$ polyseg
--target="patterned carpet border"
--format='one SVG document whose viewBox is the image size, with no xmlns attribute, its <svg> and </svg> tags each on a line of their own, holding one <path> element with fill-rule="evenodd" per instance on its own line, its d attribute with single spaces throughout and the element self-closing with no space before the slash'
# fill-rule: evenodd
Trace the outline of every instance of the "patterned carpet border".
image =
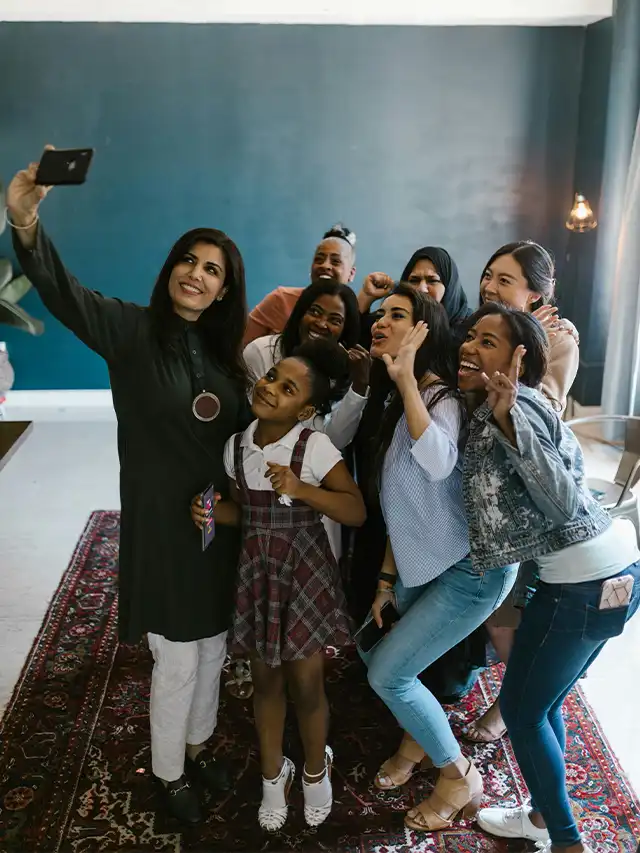
<svg viewBox="0 0 640 853">
<path fill-rule="evenodd" d="M 360 662 L 351 650 L 329 653 L 327 689 L 332 710 L 331 742 L 336 752 L 334 783 L 335 806 L 330 820 L 317 831 L 308 830 L 302 819 L 302 799 L 298 781 L 292 793 L 291 817 L 282 833 L 267 837 L 260 832 L 255 819 L 260 791 L 260 778 L 250 705 L 223 695 L 214 747 L 230 761 L 236 775 L 235 791 L 220 802 L 209 802 L 207 822 L 201 827 L 180 833 L 178 825 L 156 814 L 156 799 L 150 776 L 148 702 L 151 662 L 147 647 L 117 645 L 117 546 L 119 513 L 95 512 L 91 517 L 53 598 L 0 725 L 0 853 L 94 853 L 100 851 L 178 853 L 182 850 L 221 853 L 236 851 L 335 851 L 353 853 L 517 853 L 534 848 L 524 842 L 505 842 L 487 837 L 471 824 L 459 823 L 446 833 L 416 834 L 403 828 L 403 812 L 430 793 L 434 777 L 420 773 L 401 791 L 382 794 L 370 784 L 377 767 L 397 747 L 398 731 L 393 719 L 367 687 Z M 576 817 L 596 853 L 635 853 L 640 827 L 640 805 L 583 694 L 577 689 L 567 702 L 568 776 Z M 483 770 L 487 803 L 518 803 L 527 792 L 507 739 L 499 743 L 463 747 Z M 465 701 L 447 710 L 455 733 L 498 693 L 500 673 L 496 668 L 484 674 L 478 686 Z M 286 750 L 301 768 L 301 745 L 289 720 Z"/>
</svg>

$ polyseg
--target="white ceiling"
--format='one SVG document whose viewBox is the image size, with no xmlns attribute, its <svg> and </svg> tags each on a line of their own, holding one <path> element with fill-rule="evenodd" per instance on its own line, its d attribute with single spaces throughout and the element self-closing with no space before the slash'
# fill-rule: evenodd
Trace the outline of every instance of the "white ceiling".
<svg viewBox="0 0 640 853">
<path fill-rule="evenodd" d="M 585 25 L 612 15 L 613 0 L 391 0 L 267 0 L 0 0 L 0 21 L 204 22 L 376 25 L 497 25 L 561 26 Z"/>
</svg>

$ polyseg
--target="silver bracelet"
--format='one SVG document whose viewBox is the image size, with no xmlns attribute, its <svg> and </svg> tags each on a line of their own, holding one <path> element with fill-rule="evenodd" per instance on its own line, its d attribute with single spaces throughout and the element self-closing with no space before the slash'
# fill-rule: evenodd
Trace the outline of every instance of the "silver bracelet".
<svg viewBox="0 0 640 853">
<path fill-rule="evenodd" d="M 9 216 L 9 211 L 6 207 L 4 213 L 6 222 L 13 230 L 29 230 L 34 227 L 39 220 L 39 214 L 37 213 L 32 223 L 26 226 L 19 226 L 13 223 Z"/>
</svg>

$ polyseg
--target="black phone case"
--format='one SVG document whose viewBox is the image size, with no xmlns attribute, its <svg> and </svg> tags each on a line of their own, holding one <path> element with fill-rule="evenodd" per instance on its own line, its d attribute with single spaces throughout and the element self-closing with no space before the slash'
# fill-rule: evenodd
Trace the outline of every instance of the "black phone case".
<svg viewBox="0 0 640 853">
<path fill-rule="evenodd" d="M 94 152 L 94 149 L 75 149 L 59 150 L 46 150 L 42 155 L 36 176 L 36 184 L 48 186 L 79 185 L 85 183 Z"/>
<path fill-rule="evenodd" d="M 400 617 L 392 603 L 388 602 L 381 610 L 381 614 L 383 622 L 383 627 L 379 628 L 373 619 L 365 623 L 355 635 L 354 640 L 362 652 L 366 653 L 370 651 L 383 639 Z"/>
</svg>

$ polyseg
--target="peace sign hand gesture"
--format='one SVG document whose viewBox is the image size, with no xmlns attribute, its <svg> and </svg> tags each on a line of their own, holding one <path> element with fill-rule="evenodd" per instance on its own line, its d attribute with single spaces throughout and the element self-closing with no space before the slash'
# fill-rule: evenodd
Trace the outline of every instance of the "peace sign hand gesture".
<svg viewBox="0 0 640 853">
<path fill-rule="evenodd" d="M 421 320 L 405 334 L 396 357 L 392 358 L 389 354 L 385 353 L 382 357 L 390 377 L 401 390 L 408 385 L 415 383 L 414 371 L 415 355 L 426 339 L 429 331 L 426 323 Z"/>
<path fill-rule="evenodd" d="M 518 381 L 520 375 L 521 363 L 526 351 L 525 346 L 519 345 L 513 353 L 508 375 L 496 371 L 490 379 L 486 374 L 482 374 L 487 392 L 487 401 L 493 413 L 494 418 L 503 431 L 505 426 L 509 424 L 509 415 L 516 402 Z"/>
</svg>

